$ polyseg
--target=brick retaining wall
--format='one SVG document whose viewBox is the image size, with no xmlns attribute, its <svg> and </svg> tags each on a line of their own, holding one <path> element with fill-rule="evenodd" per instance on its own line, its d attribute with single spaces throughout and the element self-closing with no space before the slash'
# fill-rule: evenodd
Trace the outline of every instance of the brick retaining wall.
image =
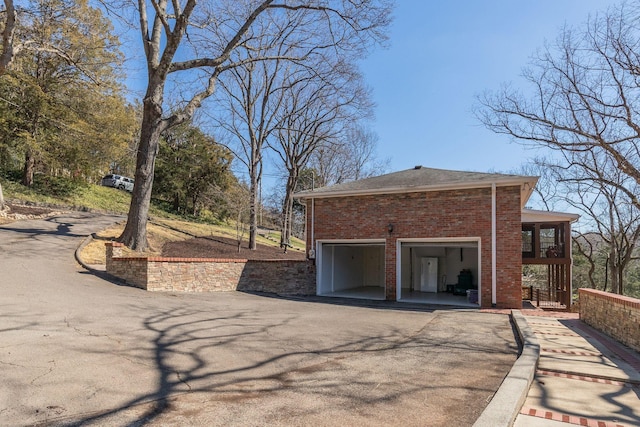
<svg viewBox="0 0 640 427">
<path fill-rule="evenodd" d="M 106 268 L 108 273 L 133 286 L 152 291 L 177 291 L 192 292 L 241 291 L 269 292 L 285 295 L 316 295 L 315 267 L 310 261 L 295 260 L 267 260 L 221 259 L 148 257 L 121 257 L 123 244 L 109 241 L 106 245 Z"/>
<path fill-rule="evenodd" d="M 623 343 L 639 352 L 640 350 L 640 299 L 633 298 L 596 290 L 580 288 L 579 293 L 580 319 L 591 326 Z"/>
</svg>

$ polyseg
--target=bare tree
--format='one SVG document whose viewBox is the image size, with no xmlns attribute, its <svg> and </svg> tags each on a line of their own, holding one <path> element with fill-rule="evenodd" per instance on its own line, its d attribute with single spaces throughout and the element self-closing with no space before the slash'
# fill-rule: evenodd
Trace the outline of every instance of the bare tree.
<svg viewBox="0 0 640 427">
<path fill-rule="evenodd" d="M 380 159 L 377 154 L 377 146 L 378 136 L 373 132 L 360 124 L 354 123 L 346 129 L 344 137 L 336 143 L 325 144 L 315 149 L 310 161 L 310 167 L 314 169 L 316 176 L 315 187 L 327 186 L 360 179 L 385 173 L 389 166 L 389 159 Z"/>
<path fill-rule="evenodd" d="M 263 168 L 263 151 L 270 136 L 278 126 L 278 112 L 285 92 L 282 75 L 290 65 L 289 61 L 277 59 L 270 61 L 249 61 L 232 69 L 225 79 L 220 79 L 217 101 L 218 108 L 212 116 L 219 131 L 223 133 L 222 140 L 231 140 L 227 146 L 247 169 L 249 176 L 249 229 L 249 249 L 256 249 L 258 213 L 258 196 Z M 268 55 L 270 38 L 256 44 L 261 51 L 238 48 L 236 62 L 243 62 L 242 58 L 254 58 Z M 281 28 L 282 33 L 275 48 L 278 57 L 289 55 L 295 56 L 287 39 L 293 34 L 286 28 Z"/>
<path fill-rule="evenodd" d="M 533 189 L 533 193 L 528 202 L 527 208 L 538 209 L 548 211 L 553 211 L 557 209 L 556 205 L 563 201 L 563 196 L 565 196 L 564 190 L 559 188 L 557 179 L 553 169 L 549 167 L 550 161 L 544 157 L 538 156 L 516 169 L 512 171 L 513 174 L 525 176 L 537 176 L 538 180 L 536 185 Z"/>
<path fill-rule="evenodd" d="M 606 271 L 604 291 L 610 278 L 611 292 L 623 294 L 625 273 L 632 262 L 637 260 L 636 247 L 640 240 L 640 209 L 632 203 L 619 188 L 623 186 L 637 193 L 640 188 L 613 165 L 611 160 L 602 157 L 593 157 L 594 152 L 579 152 L 572 155 L 572 167 L 568 168 L 562 164 L 547 163 L 542 166 L 552 173 L 560 188 L 559 194 L 564 202 L 582 213 L 582 220 L 588 231 L 574 233 L 573 240 L 578 251 L 586 258 L 589 265 L 588 279 L 591 286 L 598 288 L 596 277 L 601 258 L 606 258 Z M 602 179 L 605 175 L 616 182 L 615 186 L 604 183 Z"/>
<path fill-rule="evenodd" d="M 136 250 L 143 250 L 147 247 L 146 227 L 152 189 L 154 165 L 160 134 L 167 129 L 190 119 L 205 100 L 214 93 L 220 75 L 241 65 L 268 60 L 303 61 L 305 56 L 280 56 L 271 52 L 255 57 L 233 55 L 242 48 L 246 51 L 254 50 L 259 28 L 268 29 L 272 37 L 277 38 L 281 32 L 278 28 L 287 28 L 289 23 L 305 18 L 306 25 L 293 27 L 298 36 L 293 39 L 301 52 L 311 53 L 327 50 L 360 55 L 374 42 L 384 39 L 384 30 L 389 21 L 390 5 L 384 0 L 286 0 L 278 2 L 273 0 L 201 2 L 194 0 L 137 0 L 137 10 L 147 66 L 148 82 L 143 101 L 143 119 L 136 166 L 136 180 L 126 226 L 120 238 L 123 243 Z M 165 117 L 165 93 L 170 75 L 173 79 L 169 86 L 176 89 L 184 98 L 178 107 Z"/>
<path fill-rule="evenodd" d="M 574 277 L 574 281 L 579 280 L 583 283 L 587 283 L 587 287 L 594 289 L 600 289 L 607 292 L 607 281 L 606 274 L 601 274 L 599 267 L 602 249 L 600 244 L 601 240 L 597 233 L 580 233 L 572 237 L 573 247 L 576 249 L 578 254 L 582 255 L 586 263 L 586 271 L 581 271 L 577 268 L 573 269 L 572 274 Z M 577 262 L 574 256 L 574 264 Z"/>
<path fill-rule="evenodd" d="M 555 152 L 555 161 L 545 163 L 561 186 L 562 200 L 582 212 L 584 221 L 590 227 L 589 231 L 575 236 L 578 249 L 589 259 L 592 285 L 599 240 L 605 244 L 608 254 L 608 268 L 614 292 L 624 292 L 624 271 L 632 260 L 640 229 L 638 221 L 640 173 L 640 53 L 640 34 L 638 2 L 615 7 L 589 21 L 583 30 L 564 29 L 554 45 L 548 46 L 536 55 L 523 75 L 532 90 L 527 94 L 506 86 L 499 93 L 488 93 L 481 97 L 478 116 L 488 128 L 511 136 L 522 143 L 549 148 Z"/>
<path fill-rule="evenodd" d="M 630 180 L 617 180 L 605 171 L 599 179 L 605 184 L 616 187 L 640 208 L 640 201 L 627 183 L 640 184 L 640 152 L 638 141 L 640 134 L 640 71 L 640 30 L 636 3 L 632 7 L 624 5 L 611 9 L 607 14 L 592 19 L 582 31 L 567 29 L 563 30 L 555 45 L 547 47 L 538 53 L 523 76 L 532 89 L 528 96 L 507 86 L 497 93 L 488 93 L 481 97 L 478 117 L 489 129 L 512 136 L 520 142 L 547 147 L 560 153 L 570 153 L 565 157 L 571 161 L 571 153 L 590 152 L 594 157 L 607 159 Z"/>
<path fill-rule="evenodd" d="M 211 185 L 210 193 L 216 195 L 225 205 L 228 212 L 233 219 L 235 224 L 236 235 L 237 251 L 241 253 L 242 244 L 247 231 L 248 225 L 250 207 L 249 198 L 249 186 L 244 182 L 234 182 L 227 188 L 222 188 L 216 185 Z"/>
<path fill-rule="evenodd" d="M 318 147 L 339 144 L 340 140 L 350 136 L 344 134 L 343 129 L 360 119 L 370 115 L 373 107 L 368 91 L 362 83 L 361 76 L 353 65 L 340 61 L 335 64 L 318 64 L 313 68 L 314 73 L 308 77 L 291 81 L 286 91 L 281 111 L 280 127 L 276 133 L 275 143 L 270 146 L 278 155 L 287 174 L 284 198 L 282 206 L 281 235 L 281 247 L 286 250 L 290 242 L 293 214 L 293 195 L 297 188 L 301 170 L 306 166 L 311 156 Z"/>
</svg>

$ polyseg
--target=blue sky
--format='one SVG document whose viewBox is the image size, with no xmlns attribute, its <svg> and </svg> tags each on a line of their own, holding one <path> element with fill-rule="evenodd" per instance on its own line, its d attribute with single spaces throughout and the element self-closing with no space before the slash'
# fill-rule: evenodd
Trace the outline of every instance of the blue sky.
<svg viewBox="0 0 640 427">
<path fill-rule="evenodd" d="M 530 56 L 547 41 L 554 41 L 563 25 L 580 26 L 590 16 L 618 2 L 602 0 L 539 0 L 526 2 L 511 0 L 459 1 L 443 2 L 397 0 L 390 36 L 390 49 L 376 51 L 361 64 L 365 77 L 372 89 L 377 108 L 372 128 L 379 135 L 378 156 L 390 159 L 390 171 L 407 169 L 419 164 L 444 169 L 505 172 L 513 171 L 536 154 L 534 150 L 524 148 L 504 135 L 495 134 L 484 128 L 471 112 L 476 96 L 486 90 L 497 90 L 503 82 L 511 82 L 516 86 L 524 84 L 519 77 Z"/>
<path fill-rule="evenodd" d="M 418 164 L 429 167 L 486 172 L 513 172 L 537 154 L 512 141 L 508 136 L 496 134 L 483 127 L 472 113 L 475 97 L 485 91 L 498 89 L 502 83 L 510 82 L 517 86 L 524 85 L 519 76 L 530 56 L 547 41 L 554 41 L 563 25 L 580 26 L 592 15 L 618 3 L 613 0 L 548 0 L 522 1 L 517 0 L 449 1 L 396 0 L 393 23 L 390 29 L 389 48 L 376 50 L 360 64 L 366 81 L 371 87 L 377 107 L 371 127 L 379 136 L 378 156 L 390 160 L 388 172 L 409 169 Z M 146 81 L 144 63 L 133 60 L 128 65 L 128 85 L 133 96 L 142 97 Z M 282 172 L 276 170 L 272 159 L 265 163 L 265 189 L 275 185 Z M 123 38 L 129 47 L 139 48 L 138 34 L 134 31 Z M 241 176 L 246 175 L 244 167 L 238 164 L 233 169 Z"/>
</svg>

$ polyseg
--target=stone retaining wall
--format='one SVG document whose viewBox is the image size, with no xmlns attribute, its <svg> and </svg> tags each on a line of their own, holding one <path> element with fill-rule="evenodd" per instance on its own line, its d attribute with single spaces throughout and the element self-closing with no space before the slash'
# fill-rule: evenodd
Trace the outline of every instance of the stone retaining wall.
<svg viewBox="0 0 640 427">
<path fill-rule="evenodd" d="M 316 295 L 315 267 L 312 262 L 299 260 L 267 260 L 221 259 L 148 257 L 121 257 L 123 244 L 109 241 L 106 245 L 106 269 L 108 273 L 133 286 L 152 291 L 214 292 L 219 291 L 243 291 L 266 292 L 287 295 Z"/>
<path fill-rule="evenodd" d="M 579 293 L 580 319 L 591 326 L 623 343 L 639 352 L 640 350 L 640 299 L 633 298 L 591 289 L 580 288 Z"/>
</svg>

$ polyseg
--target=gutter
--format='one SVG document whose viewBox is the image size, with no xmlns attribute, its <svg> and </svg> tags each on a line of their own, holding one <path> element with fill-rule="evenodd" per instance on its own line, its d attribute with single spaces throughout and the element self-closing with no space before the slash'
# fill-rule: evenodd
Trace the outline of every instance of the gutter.
<svg viewBox="0 0 640 427">
<path fill-rule="evenodd" d="M 311 199 L 311 232 L 310 247 L 308 251 L 308 258 L 310 259 L 314 259 L 316 258 L 315 247 L 314 235 L 315 223 L 315 199 Z"/>
<path fill-rule="evenodd" d="M 492 245 L 491 243 L 492 253 L 491 257 L 492 265 L 492 285 L 491 292 L 492 290 L 491 298 L 492 306 L 495 307 L 497 303 L 497 259 L 496 261 L 497 254 L 497 250 L 496 246 L 497 242 L 497 232 L 496 195 L 496 183 L 492 183 L 491 190 L 491 233 Z"/>
<path fill-rule="evenodd" d="M 319 191 L 309 190 L 304 191 L 294 194 L 294 198 L 301 199 L 323 198 L 353 196 L 360 196 L 404 193 L 455 190 L 475 189 L 499 186 L 503 187 L 508 186 L 518 186 L 522 188 L 525 184 L 529 184 L 532 188 L 538 180 L 533 177 L 530 179 L 508 179 L 490 182 L 492 183 L 473 181 L 475 182 L 461 183 L 417 186 L 413 187 L 402 186 L 394 187 L 360 190 Z"/>
</svg>

